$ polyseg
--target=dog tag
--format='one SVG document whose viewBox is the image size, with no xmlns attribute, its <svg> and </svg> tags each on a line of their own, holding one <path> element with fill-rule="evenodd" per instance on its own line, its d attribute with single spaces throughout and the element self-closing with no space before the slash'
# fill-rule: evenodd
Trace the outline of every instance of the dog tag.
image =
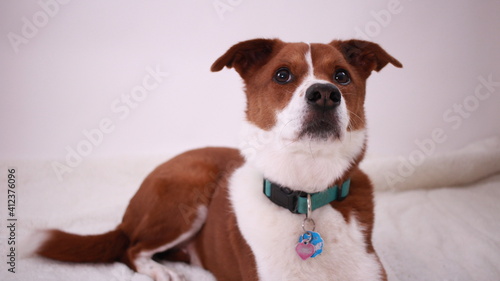
<svg viewBox="0 0 500 281">
<path fill-rule="evenodd" d="M 300 258 L 304 260 L 305 260 L 311 257 L 315 252 L 315 246 L 308 242 L 300 242 L 302 243 L 298 243 L 296 247 L 296 251 Z"/>
<path fill-rule="evenodd" d="M 322 253 L 323 246 L 324 242 L 319 233 L 312 231 L 307 231 L 299 237 L 299 242 L 295 248 L 297 253 L 301 259 L 305 260 L 309 258 L 313 258 Z"/>
</svg>

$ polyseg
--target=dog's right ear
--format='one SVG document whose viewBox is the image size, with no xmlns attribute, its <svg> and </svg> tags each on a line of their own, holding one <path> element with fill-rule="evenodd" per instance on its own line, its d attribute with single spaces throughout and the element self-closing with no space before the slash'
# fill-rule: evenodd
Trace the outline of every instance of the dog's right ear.
<svg viewBox="0 0 500 281">
<path fill-rule="evenodd" d="M 211 71 L 215 72 L 221 70 L 225 67 L 231 68 L 233 67 L 242 77 L 250 70 L 256 67 L 259 67 L 263 65 L 270 59 L 271 55 L 276 49 L 278 46 L 283 44 L 283 42 L 277 39 L 256 39 L 252 40 L 244 41 L 233 46 L 223 55 L 215 61 L 211 67 Z"/>
</svg>

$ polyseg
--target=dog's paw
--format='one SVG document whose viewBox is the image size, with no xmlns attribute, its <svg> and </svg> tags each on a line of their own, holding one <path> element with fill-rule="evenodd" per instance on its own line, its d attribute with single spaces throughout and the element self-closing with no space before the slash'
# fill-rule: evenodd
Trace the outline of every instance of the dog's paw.
<svg viewBox="0 0 500 281">
<path fill-rule="evenodd" d="M 153 277 L 155 281 L 188 281 L 183 275 L 168 268 L 164 266 L 160 265 L 155 271 L 155 276 Z"/>
<path fill-rule="evenodd" d="M 158 263 L 150 259 L 144 259 L 146 258 L 136 261 L 137 272 L 147 275 L 155 281 L 188 281 L 183 275 L 168 267 Z"/>
<path fill-rule="evenodd" d="M 164 265 L 168 268 L 172 269 L 179 274 L 183 275 L 187 281 L 217 281 L 213 274 L 198 266 L 188 264 L 180 262 L 170 262 L 164 261 L 160 263 Z"/>
</svg>

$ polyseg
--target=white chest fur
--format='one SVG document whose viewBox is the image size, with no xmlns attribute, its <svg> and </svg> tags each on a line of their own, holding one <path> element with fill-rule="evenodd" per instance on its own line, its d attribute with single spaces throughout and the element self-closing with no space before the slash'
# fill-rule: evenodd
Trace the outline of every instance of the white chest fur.
<svg viewBox="0 0 500 281">
<path fill-rule="evenodd" d="M 233 174 L 230 181 L 230 197 L 235 213 L 240 231 L 253 251 L 256 261 L 260 281 L 337 280 L 380 280 L 381 269 L 374 254 L 367 253 L 362 230 L 353 213 L 349 223 L 346 222 L 340 213 L 328 205 L 314 211 L 312 217 L 316 223 L 316 231 L 320 233 L 325 242 L 322 254 L 314 258 L 303 260 L 296 254 L 295 249 L 299 237 L 303 232 L 301 225 L 305 215 L 293 214 L 287 210 L 276 205 L 263 195 L 262 188 L 262 175 L 250 164 L 246 163 Z"/>
</svg>

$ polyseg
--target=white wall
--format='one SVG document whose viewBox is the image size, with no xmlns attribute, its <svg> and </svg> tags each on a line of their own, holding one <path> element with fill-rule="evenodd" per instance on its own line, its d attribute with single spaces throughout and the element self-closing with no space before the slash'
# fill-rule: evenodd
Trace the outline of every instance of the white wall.
<svg viewBox="0 0 500 281">
<path fill-rule="evenodd" d="M 1 159 L 24 158 L 65 158 L 68 149 L 88 151 L 87 157 L 128 155 L 169 154 L 191 148 L 209 145 L 237 145 L 238 129 L 245 103 L 239 78 L 233 70 L 210 73 L 210 64 L 235 42 L 258 37 L 277 37 L 289 41 L 327 42 L 335 38 L 367 38 L 378 43 L 405 65 L 401 70 L 391 66 L 371 76 L 368 85 L 367 107 L 370 135 L 369 152 L 378 155 L 400 155 L 407 157 L 419 147 L 414 143 L 432 137 L 434 129 L 441 130 L 440 143 L 435 145 L 438 152 L 460 147 L 471 141 L 500 134 L 500 58 L 500 1 L 413 1 L 409 0 L 365 1 L 270 1 L 258 0 L 152 1 L 69 1 L 65 0 L 15 1 L 0 1 L 0 155 Z M 168 77 L 159 77 L 158 82 L 147 80 L 150 89 L 141 100 L 127 104 L 123 99 L 149 75 L 147 68 L 168 72 Z M 89 147 L 83 131 L 95 132 L 104 121 L 103 137 Z M 489 89 L 482 86 L 481 79 L 496 81 Z M 482 101 L 473 96 L 478 88 Z M 464 112 L 459 113 L 460 105 L 465 102 Z"/>
</svg>

